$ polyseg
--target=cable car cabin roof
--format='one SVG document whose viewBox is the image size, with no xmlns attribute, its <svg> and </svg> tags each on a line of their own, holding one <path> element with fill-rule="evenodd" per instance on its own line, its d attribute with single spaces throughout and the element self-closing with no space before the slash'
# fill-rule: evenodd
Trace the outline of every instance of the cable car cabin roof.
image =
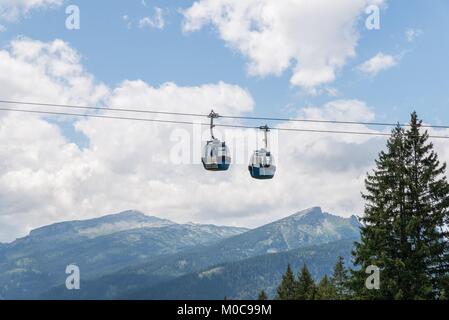
<svg viewBox="0 0 449 320">
<path fill-rule="evenodd" d="M 267 150 L 263 149 L 258 150 L 254 151 L 253 155 L 258 156 L 263 156 L 272 157 L 271 152 Z"/>
<path fill-rule="evenodd" d="M 223 140 L 223 142 L 218 139 L 213 139 L 215 140 L 210 140 L 206 143 L 205 147 L 211 147 L 215 146 L 217 147 L 221 146 L 226 147 L 226 144 Z"/>
<path fill-rule="evenodd" d="M 229 154 L 229 149 L 226 145 L 225 142 L 221 142 L 220 140 L 216 139 L 214 140 L 206 142 L 208 143 L 204 146 L 203 151 L 203 152 L 206 156 L 206 154 L 211 152 L 212 151 L 224 153 Z"/>
</svg>

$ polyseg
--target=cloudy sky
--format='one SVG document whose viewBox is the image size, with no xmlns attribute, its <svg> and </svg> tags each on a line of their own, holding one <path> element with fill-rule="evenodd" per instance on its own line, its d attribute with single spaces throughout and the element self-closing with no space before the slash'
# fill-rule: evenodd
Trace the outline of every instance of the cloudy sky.
<svg viewBox="0 0 449 320">
<path fill-rule="evenodd" d="M 435 0 L 430 4 L 416 0 L 296 0 L 274 1 L 264 0 L 128 1 L 0 0 L 0 100 L 30 101 L 182 112 L 207 113 L 212 107 L 221 114 L 363 121 L 406 122 L 411 111 L 416 110 L 428 124 L 449 124 L 448 68 L 449 44 L 449 3 L 444 0 Z M 253 181 L 247 171 L 248 154 L 260 143 L 260 137 L 250 130 L 222 130 L 218 133 L 227 139 L 236 161 L 229 172 L 212 174 L 204 171 L 198 162 L 201 139 L 207 139 L 207 129 L 192 125 L 173 125 L 87 118 L 53 117 L 0 111 L 0 241 L 9 241 L 25 235 L 33 228 L 64 220 L 89 218 L 128 209 L 134 209 L 179 222 L 211 223 L 253 227 L 283 217 L 310 206 L 321 206 L 327 211 L 344 216 L 364 212 L 360 194 L 366 172 L 372 169 L 374 159 L 386 142 L 383 137 L 306 133 L 273 133 L 271 141 L 278 163 L 277 177 L 272 181 Z M 272 123 L 279 126 L 299 128 L 388 132 L 388 128 L 317 124 Z M 80 30 L 66 29 L 67 8 L 76 4 L 80 11 Z M 371 4 L 380 8 L 380 29 L 367 29 L 367 9 Z M 449 161 L 449 142 L 437 140 L 436 144 L 442 160 Z M 449 133 L 439 129 L 433 133 L 443 135 Z M 23 107 L 0 104 L 0 108 Z M 43 111 L 51 108 L 26 107 Z M 241 122 L 250 125 L 262 125 L 256 122 Z"/>
</svg>

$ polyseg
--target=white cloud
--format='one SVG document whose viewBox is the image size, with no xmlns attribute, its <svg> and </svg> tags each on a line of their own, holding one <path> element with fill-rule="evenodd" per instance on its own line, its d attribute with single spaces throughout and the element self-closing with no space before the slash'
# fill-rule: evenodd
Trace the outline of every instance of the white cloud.
<svg viewBox="0 0 449 320">
<path fill-rule="evenodd" d="M 46 43 L 25 38 L 20 38 L 11 42 L 9 51 L 5 50 L 0 51 L 0 95 L 5 98 L 14 99 L 19 98 L 29 100 L 57 101 L 64 103 L 93 103 L 107 95 L 108 88 L 103 85 L 94 83 L 94 78 L 84 70 L 80 62 L 81 58 L 65 41 L 57 40 Z"/>
<path fill-rule="evenodd" d="M 409 28 L 405 31 L 405 36 L 407 41 L 410 42 L 414 42 L 414 40 L 423 34 L 423 31 L 421 29 Z"/>
<path fill-rule="evenodd" d="M 154 7 L 155 12 L 152 17 L 145 17 L 139 20 L 139 28 L 143 28 L 147 27 L 151 28 L 162 29 L 165 27 L 165 19 L 164 17 L 165 13 L 163 9 L 158 7 Z"/>
<path fill-rule="evenodd" d="M 59 211 L 67 208 L 67 204 L 70 198 L 64 186 L 70 179 L 79 178 L 89 167 L 81 161 L 79 148 L 65 139 L 57 126 L 37 117 L 25 114 L 9 114 L 2 111 L 0 115 L 0 140 L 4 147 L 0 151 L 0 226 L 1 240 L 8 239 L 13 236 L 23 235 L 24 231 L 45 221 L 57 220 Z M 98 102 L 108 94 L 108 88 L 101 84 L 96 84 L 92 76 L 86 73 L 80 63 L 80 56 L 66 43 L 60 40 L 47 43 L 22 38 L 14 41 L 9 45 L 8 50 L 0 50 L 0 95 L 2 99 L 40 101 L 47 102 L 92 104 Z M 2 105 L 2 107 L 13 107 L 10 105 Z M 14 106 L 19 108 L 24 106 Z"/>
<path fill-rule="evenodd" d="M 182 222 L 192 221 L 207 223 L 254 226 L 271 221 L 307 207 L 318 205 L 329 211 L 345 215 L 362 212 L 363 206 L 360 196 L 365 174 L 373 165 L 373 160 L 386 141 L 380 137 L 347 135 L 281 132 L 277 149 L 278 171 L 274 181 L 254 181 L 249 176 L 246 163 L 233 165 L 227 173 L 212 173 L 204 171 L 200 164 L 173 164 L 169 154 L 179 142 L 172 139 L 174 133 L 183 130 L 194 138 L 208 134 L 207 127 L 201 132 L 192 132 L 191 126 L 176 126 L 161 124 L 99 119 L 79 119 L 73 124 L 77 131 L 88 139 L 88 146 L 82 149 L 66 139 L 57 123 L 61 119 L 1 112 L 0 117 L 0 241 L 7 241 L 26 234 L 31 228 L 63 220 L 87 218 L 128 209 L 138 209 L 150 214 Z M 139 80 L 126 80 L 113 89 L 97 83 L 84 69 L 78 53 L 60 40 L 47 43 L 20 38 L 0 53 L 0 98 L 86 104 L 95 104 L 103 101 L 112 106 L 206 113 L 213 107 L 218 113 L 240 115 L 253 111 L 254 102 L 247 90 L 223 82 L 185 87 L 170 82 L 157 87 Z M 321 106 L 313 106 L 299 110 L 296 116 L 305 119 L 326 119 L 372 121 L 375 115 L 364 102 L 353 100 L 336 100 Z M 348 126 L 321 124 L 302 124 L 303 128 L 347 130 Z M 357 131 L 373 131 L 360 124 L 350 129 Z M 200 150 L 188 148 L 195 160 L 199 158 Z M 234 150 L 238 141 L 227 137 L 230 148 Z M 254 133 L 249 130 L 236 130 L 243 134 Z M 251 143 L 249 150 L 255 149 L 255 143 Z M 443 153 L 443 160 L 447 159 L 449 153 Z M 272 131 L 272 140 L 276 139 L 276 133 Z M 288 127 L 294 124 L 279 124 Z M 187 117 L 181 120 L 193 120 Z"/>
<path fill-rule="evenodd" d="M 365 73 L 372 75 L 377 75 L 379 72 L 387 70 L 393 67 L 398 65 L 400 57 L 386 54 L 380 52 L 370 59 L 358 66 L 358 70 Z"/>
<path fill-rule="evenodd" d="M 0 25 L 0 32 L 5 32 L 7 29 L 4 25 Z"/>
<path fill-rule="evenodd" d="M 86 120 L 76 122 L 76 128 L 89 139 L 90 146 L 83 151 L 65 138 L 57 125 L 47 121 L 48 117 L 0 112 L 0 119 L 0 214 L 0 240 L 7 240 L 24 234 L 31 228 L 55 221 L 114 211 L 130 207 L 146 209 L 150 212 L 155 208 L 167 208 L 166 212 L 153 212 L 162 215 L 181 205 L 170 204 L 176 196 L 183 194 L 188 197 L 188 185 L 191 189 L 195 179 L 191 167 L 184 176 L 179 168 L 170 168 L 167 158 L 169 154 L 171 126 L 159 126 L 143 123 Z M 178 110 L 207 112 L 212 106 L 221 112 L 236 114 L 252 110 L 253 100 L 245 90 L 222 82 L 195 87 L 179 87 L 171 82 L 156 88 L 141 81 L 125 81 L 118 87 L 111 89 L 95 82 L 92 76 L 84 71 L 79 54 L 61 40 L 45 43 L 23 38 L 12 42 L 7 50 L 0 50 L 0 97 L 6 99 L 92 105 L 102 101 L 127 106 L 148 106 L 155 105 L 174 111 Z M 188 179 L 192 183 L 184 185 L 183 179 Z M 127 185 L 128 192 L 124 193 L 122 188 Z"/>
<path fill-rule="evenodd" d="M 132 21 L 128 15 L 124 15 L 123 14 L 122 19 L 126 24 L 128 29 L 131 29 L 132 27 L 133 22 Z"/>
<path fill-rule="evenodd" d="M 63 0 L 0 0 L 0 20 L 4 19 L 8 21 L 13 21 L 24 15 L 28 14 L 31 10 L 36 9 L 59 6 L 65 1 Z"/>
<path fill-rule="evenodd" d="M 244 1 L 236 0 L 199 0 L 183 12 L 185 19 L 183 30 L 188 33 L 202 29 L 207 23 L 216 26 L 219 36 L 231 47 L 239 51 L 249 59 L 248 70 L 251 75 L 264 76 L 273 74 L 279 75 L 290 68 L 293 73 L 291 80 L 291 84 L 308 89 L 334 81 L 338 70 L 343 67 L 348 59 L 354 57 L 357 43 L 359 37 L 356 27 L 357 19 L 361 16 L 368 5 L 373 4 L 381 5 L 384 1 L 378 0 L 345 0 L 337 1 L 317 0 L 313 1 L 303 0 L 287 0 L 283 1 L 253 0 Z"/>
</svg>

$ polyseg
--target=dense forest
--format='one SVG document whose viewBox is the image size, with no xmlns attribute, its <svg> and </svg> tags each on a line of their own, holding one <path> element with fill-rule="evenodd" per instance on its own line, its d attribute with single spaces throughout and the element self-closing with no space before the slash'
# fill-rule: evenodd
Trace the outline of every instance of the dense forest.
<svg viewBox="0 0 449 320">
<path fill-rule="evenodd" d="M 374 171 L 368 174 L 365 181 L 366 191 L 361 195 L 365 201 L 364 215 L 361 219 L 362 224 L 360 241 L 356 242 L 352 255 L 354 268 L 346 268 L 344 259 L 340 257 L 336 264 L 332 275 L 326 275 L 316 284 L 305 264 L 296 276 L 289 264 L 274 299 L 290 300 L 386 299 L 390 300 L 441 299 L 449 299 L 449 243 L 448 239 L 449 205 L 449 186 L 446 176 L 446 164 L 439 161 L 428 132 L 422 128 L 422 121 L 418 120 L 417 114 L 413 112 L 409 125 L 405 127 L 398 125 L 392 132 L 385 151 L 380 152 Z M 370 274 L 366 271 L 373 265 L 379 272 L 379 286 L 374 288 L 365 285 Z M 258 298 L 262 300 L 269 298 L 263 290 Z"/>
</svg>

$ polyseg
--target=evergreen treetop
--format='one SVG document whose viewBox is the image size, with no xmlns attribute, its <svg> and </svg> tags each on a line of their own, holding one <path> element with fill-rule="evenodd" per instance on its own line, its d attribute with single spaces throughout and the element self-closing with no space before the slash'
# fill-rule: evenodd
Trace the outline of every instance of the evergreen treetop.
<svg viewBox="0 0 449 320">
<path fill-rule="evenodd" d="M 316 286 L 314 281 L 306 265 L 304 264 L 298 275 L 298 280 L 296 284 L 295 293 L 295 299 L 298 300 L 314 300 L 316 291 Z"/>
<path fill-rule="evenodd" d="M 291 300 L 295 299 L 295 287 L 296 282 L 290 263 L 287 268 L 287 270 L 282 279 L 281 283 L 278 288 L 277 291 L 277 299 L 282 300 Z"/>
<path fill-rule="evenodd" d="M 442 291 L 443 277 L 448 274 L 449 269 L 447 228 L 449 201 L 449 185 L 444 174 L 447 165 L 440 163 L 431 143 L 427 132 L 421 130 L 421 122 L 413 112 L 409 126 L 406 130 L 399 126 L 394 129 L 385 150 L 380 153 L 373 173 L 369 174 L 365 181 L 366 191 L 363 195 L 365 202 L 365 214 L 362 219 L 361 240 L 356 245 L 353 254 L 355 263 L 361 268 L 353 272 L 351 283 L 359 298 L 404 299 L 429 299 L 438 298 Z M 372 264 L 381 269 L 381 281 L 380 290 L 366 290 L 365 285 L 366 274 L 365 269 Z"/>
</svg>

